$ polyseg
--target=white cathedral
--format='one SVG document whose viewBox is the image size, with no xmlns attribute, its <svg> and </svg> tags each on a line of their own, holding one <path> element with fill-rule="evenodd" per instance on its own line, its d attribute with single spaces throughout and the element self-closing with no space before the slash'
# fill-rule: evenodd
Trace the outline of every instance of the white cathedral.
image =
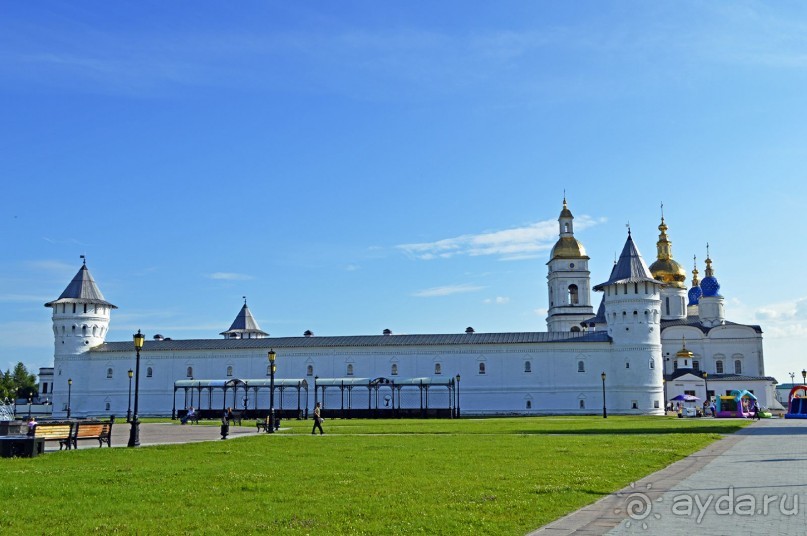
<svg viewBox="0 0 807 536">
<path fill-rule="evenodd" d="M 231 327 L 219 339 L 175 340 L 156 335 L 142 346 L 138 384 L 140 416 L 168 416 L 189 405 L 213 410 L 226 406 L 268 408 L 269 350 L 276 352 L 275 407 L 313 408 L 315 398 L 330 412 L 346 406 L 381 409 L 420 406 L 449 408 L 453 414 L 476 415 L 595 414 L 603 413 L 663 415 L 666 402 L 678 394 L 693 394 L 702 400 L 744 388 L 756 394 L 761 406 L 775 406 L 775 378 L 765 377 L 761 327 L 726 321 L 723 298 L 707 251 L 705 277 L 699 282 L 697 267 L 692 271 L 692 288 L 686 289 L 686 270 L 674 260 L 662 215 L 656 261 L 648 268 L 630 234 L 607 280 L 592 287 L 587 252 L 574 235 L 573 216 L 564 198 L 559 220 L 559 239 L 551 251 L 547 273 L 549 306 L 546 332 L 476 333 L 396 335 L 386 330 L 383 335 L 329 336 L 271 337 L 259 328 L 245 302 Z M 133 341 L 106 342 L 112 310 L 118 308 L 103 297 L 85 262 L 60 297 L 44 305 L 51 309 L 55 343 L 54 366 L 40 369 L 40 398 L 53 400 L 53 417 L 71 417 L 124 415 L 131 410 L 132 369 L 136 367 Z M 596 315 L 591 299 L 591 290 L 603 293 Z"/>
</svg>

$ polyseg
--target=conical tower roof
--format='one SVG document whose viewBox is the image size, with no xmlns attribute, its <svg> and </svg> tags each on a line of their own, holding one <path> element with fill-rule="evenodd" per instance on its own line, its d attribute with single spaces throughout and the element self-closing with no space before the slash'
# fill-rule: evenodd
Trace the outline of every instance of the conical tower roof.
<svg viewBox="0 0 807 536">
<path fill-rule="evenodd" d="M 63 292 L 58 299 L 45 304 L 46 307 L 51 307 L 57 304 L 64 303 L 81 303 L 103 305 L 112 308 L 117 308 L 116 306 L 106 301 L 104 297 L 86 266 L 86 261 L 67 287 Z"/>
<path fill-rule="evenodd" d="M 232 324 L 228 330 L 219 334 L 237 338 L 259 338 L 268 336 L 269 334 L 261 330 L 251 313 L 245 301 L 243 306 Z"/>
<path fill-rule="evenodd" d="M 659 283 L 652 275 L 648 267 L 634 243 L 629 230 L 627 240 L 617 263 L 614 267 L 608 281 L 592 287 L 598 291 L 604 290 L 606 286 L 614 284 L 619 284 L 645 282 Z"/>
</svg>

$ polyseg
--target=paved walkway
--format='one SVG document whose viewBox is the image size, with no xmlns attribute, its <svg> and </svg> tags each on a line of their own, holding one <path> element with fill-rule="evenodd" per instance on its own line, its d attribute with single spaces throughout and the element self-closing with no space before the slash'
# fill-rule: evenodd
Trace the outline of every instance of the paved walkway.
<svg viewBox="0 0 807 536">
<path fill-rule="evenodd" d="M 771 419 L 760 421 L 712 444 L 704 449 L 597 502 L 535 531 L 531 535 L 550 536 L 574 534 L 579 535 L 622 535 L 645 534 L 700 536 L 719 535 L 807 535 L 807 421 L 797 420 Z"/>
<path fill-rule="evenodd" d="M 144 446 L 160 444 L 185 443 L 221 440 L 220 425 L 204 424 L 193 425 L 195 424 L 180 425 L 176 423 L 140 423 L 140 445 Z M 130 430 L 130 425 L 124 421 L 118 421 L 113 425 L 111 442 L 113 447 L 124 447 L 128 445 Z M 230 425 L 228 440 L 251 435 L 257 435 L 257 430 L 253 421 L 244 421 L 252 426 L 240 426 Z M 98 448 L 98 442 L 93 440 L 78 441 L 78 448 Z M 58 442 L 50 441 L 46 443 L 46 451 L 59 450 Z"/>
</svg>

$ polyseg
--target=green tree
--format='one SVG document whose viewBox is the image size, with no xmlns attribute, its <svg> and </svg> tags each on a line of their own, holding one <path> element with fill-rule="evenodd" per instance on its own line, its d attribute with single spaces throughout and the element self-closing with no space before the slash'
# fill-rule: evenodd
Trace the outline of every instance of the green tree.
<svg viewBox="0 0 807 536">
<path fill-rule="evenodd" d="M 12 387 L 14 391 L 14 395 L 18 398 L 26 398 L 36 396 L 38 392 L 38 387 L 35 375 L 29 372 L 22 362 L 18 362 L 11 374 Z"/>
<path fill-rule="evenodd" d="M 8 370 L 4 373 L 0 373 L 0 401 L 7 399 L 11 400 L 15 397 L 16 393 L 13 382 L 12 377 L 10 370 Z"/>
</svg>

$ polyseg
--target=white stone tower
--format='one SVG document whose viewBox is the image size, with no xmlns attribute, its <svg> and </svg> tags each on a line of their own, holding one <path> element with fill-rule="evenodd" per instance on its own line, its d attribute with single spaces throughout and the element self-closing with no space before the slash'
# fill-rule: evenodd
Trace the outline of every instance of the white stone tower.
<svg viewBox="0 0 807 536">
<path fill-rule="evenodd" d="M 80 269 L 68 286 L 56 300 L 46 303 L 45 307 L 52 308 L 52 320 L 55 344 L 53 390 L 54 416 L 66 414 L 68 399 L 68 380 L 82 381 L 84 370 L 71 370 L 71 358 L 86 352 L 91 348 L 103 344 L 108 330 L 111 310 L 118 307 L 106 301 L 86 266 L 86 259 Z M 78 397 L 74 396 L 72 400 L 73 415 L 77 414 L 81 403 Z M 88 389 L 85 380 L 81 389 Z M 77 394 L 74 389 L 73 395 Z"/>
<path fill-rule="evenodd" d="M 76 275 L 58 299 L 44 304 L 53 309 L 52 318 L 55 341 L 54 357 L 78 355 L 93 347 L 103 343 L 108 330 L 111 310 L 118 307 L 106 301 L 86 266 L 86 259 Z"/>
<path fill-rule="evenodd" d="M 610 368 L 606 373 L 609 379 L 607 386 L 612 398 L 610 404 L 617 411 L 653 414 L 663 414 L 663 388 L 662 379 L 663 367 L 660 331 L 660 288 L 662 284 L 653 277 L 632 239 L 629 231 L 627 240 L 617 263 L 614 267 L 607 282 L 594 286 L 594 290 L 604 292 L 605 315 L 608 333 L 611 337 L 613 346 Z"/>
<path fill-rule="evenodd" d="M 593 317 L 593 309 L 591 304 L 590 275 L 588 264 L 589 259 L 583 246 L 574 236 L 573 223 L 574 218 L 568 206 L 564 195 L 562 210 L 559 217 L 559 238 L 551 252 L 547 275 L 548 283 L 549 304 L 547 322 L 547 329 L 551 332 L 580 331 L 582 322 Z"/>
<path fill-rule="evenodd" d="M 650 267 L 650 271 L 653 277 L 664 284 L 660 290 L 661 304 L 661 320 L 684 320 L 687 315 L 687 290 L 685 285 L 686 277 L 686 272 L 682 265 L 674 260 L 672 254 L 672 244 L 667 235 L 667 227 L 662 213 L 661 222 L 658 228 L 660 232 L 659 239 L 657 243 L 657 259 Z"/>
</svg>

